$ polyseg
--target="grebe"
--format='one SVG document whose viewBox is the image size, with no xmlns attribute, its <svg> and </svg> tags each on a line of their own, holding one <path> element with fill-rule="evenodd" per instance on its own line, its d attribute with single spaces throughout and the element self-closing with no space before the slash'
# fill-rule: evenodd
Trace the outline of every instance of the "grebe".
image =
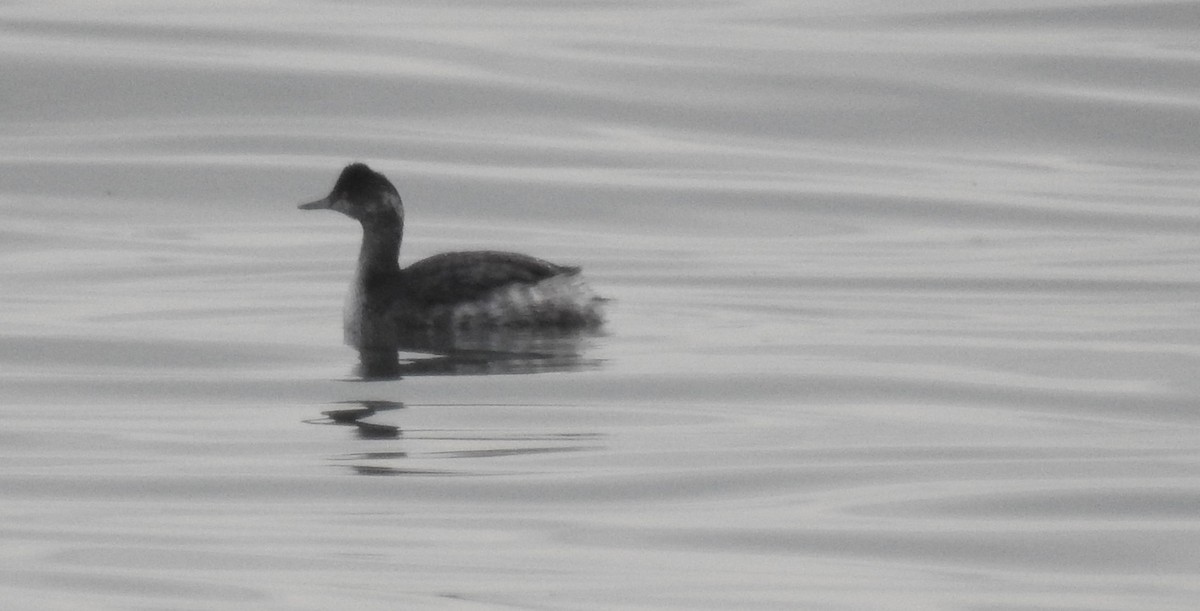
<svg viewBox="0 0 1200 611">
<path fill-rule="evenodd" d="M 596 327 L 602 323 L 602 302 L 581 279 L 579 268 L 562 266 L 522 254 L 491 251 L 452 252 L 435 255 L 401 269 L 398 259 L 404 224 L 404 211 L 399 193 L 388 179 L 360 162 L 345 166 L 328 197 L 298 206 L 303 210 L 333 209 L 359 221 L 364 231 L 356 275 L 346 304 L 344 322 L 346 343 L 359 348 L 395 347 L 407 333 L 497 328 L 537 328 L 578 329 Z"/>
</svg>

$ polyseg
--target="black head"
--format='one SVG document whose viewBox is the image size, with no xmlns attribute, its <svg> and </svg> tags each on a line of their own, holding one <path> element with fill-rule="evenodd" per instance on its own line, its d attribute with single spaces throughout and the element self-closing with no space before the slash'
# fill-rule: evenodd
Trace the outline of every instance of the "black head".
<svg viewBox="0 0 1200 611">
<path fill-rule="evenodd" d="M 329 195 L 323 199 L 301 205 L 300 209 L 333 209 L 360 220 L 383 214 L 388 214 L 393 212 L 402 217 L 403 213 L 398 192 L 389 180 L 383 175 L 372 170 L 364 163 L 353 163 L 344 168 Z"/>
<path fill-rule="evenodd" d="M 345 167 L 341 173 L 334 187 L 332 192 L 352 200 L 364 200 L 374 198 L 378 198 L 381 193 L 397 194 L 397 190 L 385 176 L 372 170 L 366 165 L 362 163 L 354 163 Z"/>
</svg>

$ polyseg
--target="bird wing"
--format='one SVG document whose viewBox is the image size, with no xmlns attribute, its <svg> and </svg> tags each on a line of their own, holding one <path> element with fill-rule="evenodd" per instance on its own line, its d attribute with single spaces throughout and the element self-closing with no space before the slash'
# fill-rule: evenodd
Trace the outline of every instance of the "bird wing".
<svg viewBox="0 0 1200 611">
<path fill-rule="evenodd" d="M 500 287 L 513 284 L 534 284 L 552 276 L 579 273 L 579 268 L 558 265 L 536 258 L 516 253 L 491 251 L 470 251 L 439 254 L 419 261 L 403 270 L 405 290 L 412 299 L 429 304 L 436 304 L 472 300 Z"/>
</svg>

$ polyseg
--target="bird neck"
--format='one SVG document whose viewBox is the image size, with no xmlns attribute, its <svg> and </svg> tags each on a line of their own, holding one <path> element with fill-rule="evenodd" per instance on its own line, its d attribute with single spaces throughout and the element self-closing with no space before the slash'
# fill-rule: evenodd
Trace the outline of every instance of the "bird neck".
<svg viewBox="0 0 1200 611">
<path fill-rule="evenodd" d="M 367 283 L 376 278 L 398 275 L 400 270 L 398 260 L 403 231 L 403 220 L 399 215 L 392 213 L 384 213 L 362 220 L 363 238 L 359 258 L 358 273 L 360 283 Z"/>
</svg>

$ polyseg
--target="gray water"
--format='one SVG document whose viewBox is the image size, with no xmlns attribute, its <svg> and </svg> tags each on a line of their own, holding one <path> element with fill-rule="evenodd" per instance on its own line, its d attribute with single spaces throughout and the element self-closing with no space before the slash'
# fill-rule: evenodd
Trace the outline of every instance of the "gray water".
<svg viewBox="0 0 1200 611">
<path fill-rule="evenodd" d="M 1131 1 L 618 3 L 79 2 L 0 5 L 0 599 L 5 609 L 837 609 L 1058 610 L 1195 609 L 1200 596 L 1200 70 L 1200 3 Z M 340 334 L 341 305 L 357 253 L 358 228 L 339 215 L 295 211 L 296 204 L 325 194 L 344 163 L 364 160 L 396 182 L 409 208 L 403 261 L 453 249 L 506 248 L 584 268 L 595 290 L 612 300 L 606 333 L 574 340 L 566 358 L 447 363 L 424 353 L 404 353 L 401 379 L 365 382 Z M 336 421 L 325 412 L 358 409 L 361 423 Z"/>
</svg>

